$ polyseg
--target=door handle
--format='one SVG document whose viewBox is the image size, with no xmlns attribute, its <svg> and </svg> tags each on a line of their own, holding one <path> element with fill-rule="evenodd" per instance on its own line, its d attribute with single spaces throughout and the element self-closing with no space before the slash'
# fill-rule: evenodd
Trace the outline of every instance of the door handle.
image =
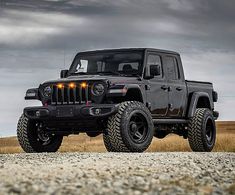
<svg viewBox="0 0 235 195">
<path fill-rule="evenodd" d="M 145 85 L 145 90 L 150 90 L 151 86 L 150 88 L 150 85 Z"/>
<path fill-rule="evenodd" d="M 181 91 L 183 89 L 180 87 L 176 87 L 177 92 L 178 91 Z"/>
<path fill-rule="evenodd" d="M 160 87 L 162 88 L 160 89 L 167 90 L 168 88 L 168 86 L 164 85 Z"/>
</svg>

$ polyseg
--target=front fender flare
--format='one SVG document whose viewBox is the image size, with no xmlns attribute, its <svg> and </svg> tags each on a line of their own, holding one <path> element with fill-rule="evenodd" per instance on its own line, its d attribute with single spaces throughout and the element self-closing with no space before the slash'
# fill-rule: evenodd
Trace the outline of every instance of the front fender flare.
<svg viewBox="0 0 235 195">
<path fill-rule="evenodd" d="M 110 88 L 108 91 L 108 97 L 121 96 L 127 96 L 125 95 L 129 92 L 128 91 L 133 89 L 138 90 L 139 94 L 140 93 L 142 101 L 144 101 L 144 95 L 142 91 L 144 91 L 141 88 L 141 86 L 137 84 L 127 84 L 125 85 L 115 85 L 115 86 Z"/>
</svg>

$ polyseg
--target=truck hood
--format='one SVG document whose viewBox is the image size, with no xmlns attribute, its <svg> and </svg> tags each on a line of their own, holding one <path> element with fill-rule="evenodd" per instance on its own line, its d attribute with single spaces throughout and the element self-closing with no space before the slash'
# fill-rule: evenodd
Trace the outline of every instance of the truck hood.
<svg viewBox="0 0 235 195">
<path fill-rule="evenodd" d="M 119 84 L 140 83 L 139 79 L 136 77 L 127 77 L 121 76 L 99 75 L 78 75 L 74 76 L 70 76 L 66 78 L 54 80 L 47 81 L 42 84 L 46 84 L 59 83 L 68 82 L 85 81 L 94 81 L 107 80 L 114 84 Z"/>
</svg>

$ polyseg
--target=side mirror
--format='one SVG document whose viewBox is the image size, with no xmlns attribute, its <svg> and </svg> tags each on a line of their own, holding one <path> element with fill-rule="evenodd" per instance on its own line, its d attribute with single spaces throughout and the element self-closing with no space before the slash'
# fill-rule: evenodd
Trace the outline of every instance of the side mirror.
<svg viewBox="0 0 235 195">
<path fill-rule="evenodd" d="M 60 78 L 66 78 L 68 74 L 68 70 L 61 70 L 60 74 Z"/>
<path fill-rule="evenodd" d="M 148 66 L 150 67 L 150 76 L 152 76 L 152 77 L 161 75 L 161 70 L 160 65 L 152 65 Z"/>
</svg>

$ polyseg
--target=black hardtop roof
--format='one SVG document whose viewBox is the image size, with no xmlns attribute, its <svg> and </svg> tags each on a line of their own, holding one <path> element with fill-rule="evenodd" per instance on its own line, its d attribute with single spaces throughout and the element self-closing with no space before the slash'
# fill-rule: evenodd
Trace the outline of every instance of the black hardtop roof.
<svg viewBox="0 0 235 195">
<path fill-rule="evenodd" d="M 112 52 L 112 51 L 116 52 L 120 51 L 118 52 L 127 51 L 144 51 L 144 50 L 157 52 L 162 53 L 172 54 L 176 55 L 180 55 L 179 53 L 172 51 L 159 49 L 151 48 L 120 48 L 118 49 L 107 49 L 99 50 L 95 50 L 80 52 L 76 55 L 81 54 L 86 54 L 100 52 L 100 53 L 103 52 L 101 53 L 106 52 Z"/>
</svg>

